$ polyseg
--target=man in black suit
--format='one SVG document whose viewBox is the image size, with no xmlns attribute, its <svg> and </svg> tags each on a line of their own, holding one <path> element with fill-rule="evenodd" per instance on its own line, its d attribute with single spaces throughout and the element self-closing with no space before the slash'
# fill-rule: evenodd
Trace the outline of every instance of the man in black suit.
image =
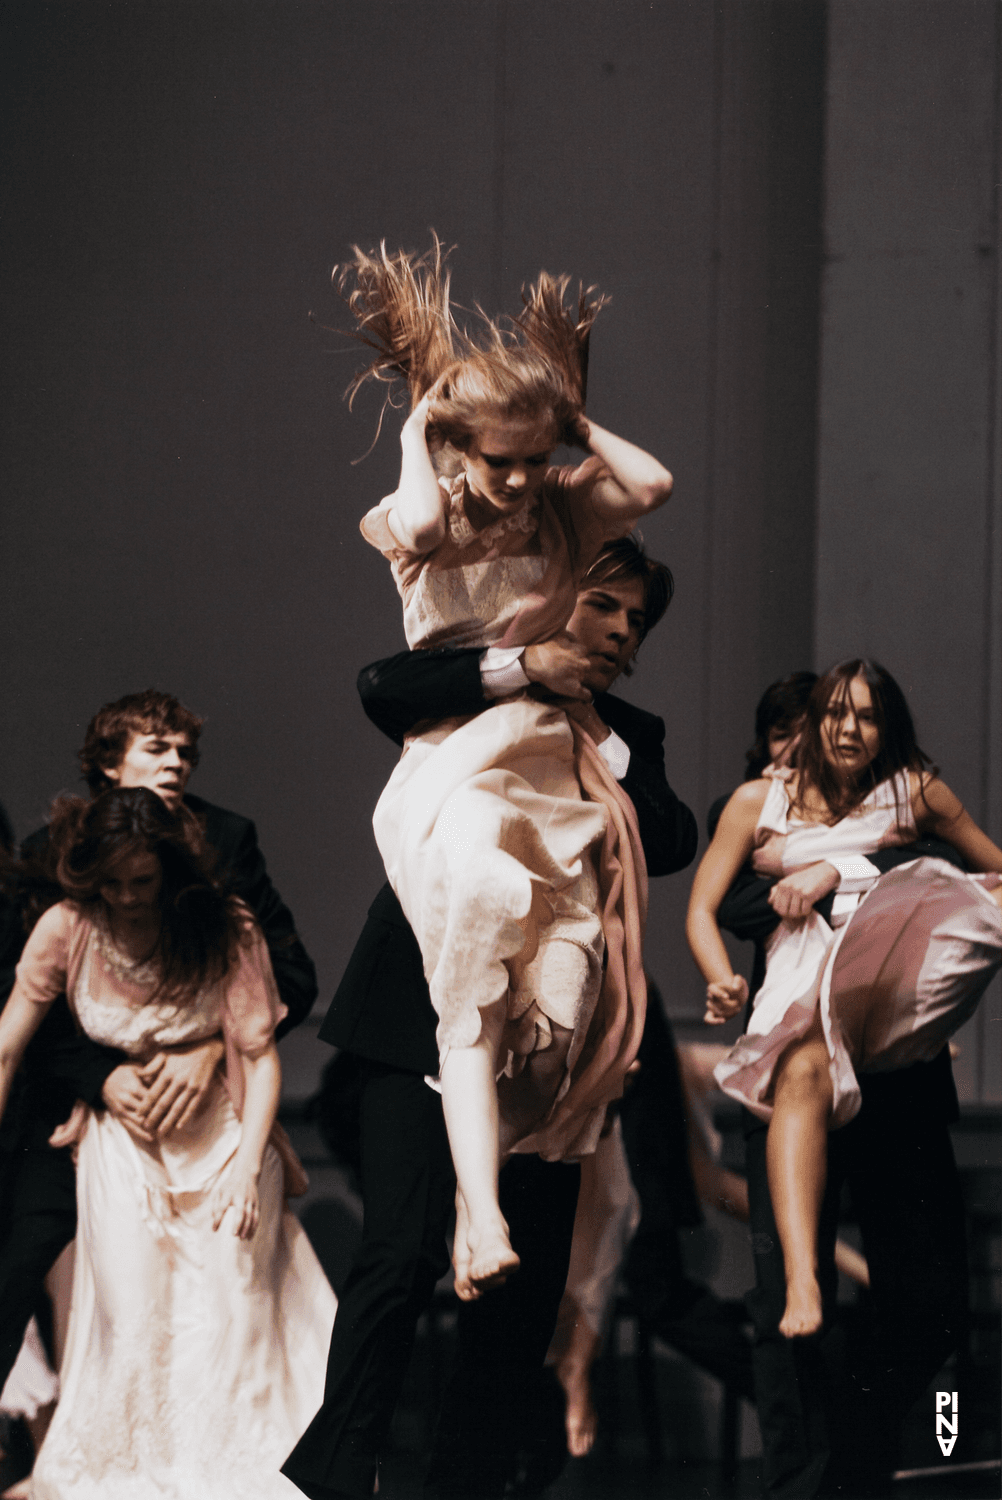
<svg viewBox="0 0 1002 1500">
<path fill-rule="evenodd" d="M 786 1340 L 778 1331 L 786 1300 L 784 1265 L 768 1187 L 765 1123 L 743 1110 L 756 1286 L 747 1299 L 755 1333 L 753 1353 L 756 1399 L 763 1444 L 762 1491 L 767 1500 L 803 1500 L 838 1496 L 845 1500 L 884 1500 L 889 1494 L 903 1419 L 962 1336 L 966 1317 L 967 1273 L 964 1209 L 948 1126 L 960 1116 L 947 1046 L 934 1060 L 892 1072 L 859 1075 L 862 1107 L 852 1122 L 829 1135 L 827 1177 L 819 1237 L 819 1276 L 830 1328 L 837 1291 L 834 1248 L 843 1185 L 848 1183 L 872 1282 L 847 1352 L 836 1338 Z M 755 945 L 751 998 L 765 974 L 765 943 L 781 919 L 768 900 L 775 879 L 756 874 L 749 865 L 740 872 L 717 912 L 720 926 Z M 953 846 L 925 837 L 912 844 L 877 851 L 867 858 L 879 873 L 924 855 L 963 864 Z M 815 906 L 826 921 L 843 874 L 832 869 L 836 884 Z M 711 807 L 707 827 L 712 839 L 726 796 Z M 762 768 L 749 751 L 750 776 Z"/>
<path fill-rule="evenodd" d="M 196 1115 L 223 1054 L 221 1038 L 164 1052 L 142 1069 L 77 1032 L 64 996 L 54 1004 L 32 1040 L 0 1131 L 0 1360 L 0 1388 L 16 1358 L 29 1319 L 38 1304 L 45 1275 L 76 1231 L 75 1175 L 68 1148 L 53 1149 L 48 1140 L 69 1115 L 76 1100 L 111 1111 L 141 1140 L 162 1136 Z M 289 1011 L 276 1031 L 279 1037 L 306 1017 L 318 992 L 314 966 L 297 935 L 292 916 L 269 879 L 252 821 L 186 793 L 187 782 L 197 763 L 201 720 L 170 695 L 150 690 L 104 706 L 89 725 L 79 759 L 92 796 L 112 785 L 150 787 L 172 808 L 184 804 L 201 822 L 227 889 L 249 906 L 264 932 L 280 995 Z M 9 907 L 0 950 L 0 1006 L 7 1000 L 26 933 Z M 42 828 L 26 840 L 22 852 L 37 880 L 54 880 L 48 862 L 48 830 Z M 56 885 L 50 895 L 61 899 Z"/>
<path fill-rule="evenodd" d="M 313 1500 L 369 1496 L 409 1357 L 416 1323 L 448 1265 L 445 1238 L 456 1187 L 439 1097 L 423 1080 L 438 1073 L 436 1026 L 418 945 L 390 887 L 380 890 L 319 1035 L 356 1056 L 361 1074 L 363 1242 L 343 1291 L 331 1345 L 325 1403 L 282 1470 Z M 696 823 L 664 778 L 663 721 L 607 693 L 671 600 L 671 575 L 628 540 L 607 547 L 585 580 L 566 638 L 514 651 L 419 651 L 376 663 L 361 673 L 358 686 L 369 718 L 399 743 L 417 722 L 482 712 L 492 698 L 530 686 L 556 694 L 594 740 L 635 805 L 650 875 L 682 870 L 695 855 Z M 546 1355 L 566 1279 L 578 1186 L 578 1167 L 515 1155 L 500 1174 L 500 1201 L 522 1269 L 501 1288 L 460 1307 L 458 1367 L 446 1393 L 428 1481 L 430 1493 L 472 1500 L 503 1495 L 530 1390 Z"/>
</svg>

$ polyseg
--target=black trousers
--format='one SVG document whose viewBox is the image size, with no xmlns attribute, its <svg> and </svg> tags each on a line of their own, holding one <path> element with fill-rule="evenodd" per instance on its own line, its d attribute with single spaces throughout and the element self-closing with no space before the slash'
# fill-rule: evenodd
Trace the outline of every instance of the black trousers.
<svg viewBox="0 0 1002 1500">
<path fill-rule="evenodd" d="M 282 1468 L 284 1473 L 308 1493 L 372 1496 L 379 1451 L 384 1445 L 410 1357 L 417 1321 L 431 1300 L 435 1286 L 450 1264 L 445 1238 L 454 1201 L 455 1182 L 440 1099 L 419 1074 L 360 1059 L 361 1171 L 364 1217 L 362 1241 L 340 1299 L 330 1347 L 324 1404 Z"/>
<path fill-rule="evenodd" d="M 282 1469 L 309 1496 L 371 1496 L 378 1463 L 411 1354 L 416 1325 L 449 1261 L 445 1239 L 454 1201 L 455 1181 L 439 1097 L 418 1074 L 361 1060 L 361 1170 L 364 1211 L 363 1239 L 340 1300 L 332 1338 L 323 1405 Z M 548 1347 L 567 1275 L 579 1176 L 577 1167 L 551 1166 L 531 1157 L 515 1157 L 501 1173 L 501 1205 L 523 1265 L 517 1276 L 476 1303 L 460 1305 L 458 1362 L 448 1392 L 433 1459 L 435 1482 L 447 1495 L 503 1495 L 514 1424 L 498 1440 L 485 1413 L 498 1403 L 514 1402 L 523 1373 L 540 1369 Z"/>
<path fill-rule="evenodd" d="M 76 1232 L 75 1170 L 69 1149 L 57 1151 L 45 1147 L 15 1152 L 0 1167 L 0 1197 L 4 1206 L 0 1234 L 0 1390 L 5 1382 L 18 1355 L 26 1328 L 43 1295 L 45 1276 Z"/>
<path fill-rule="evenodd" d="M 545 1162 L 534 1156 L 513 1156 L 500 1175 L 500 1206 L 509 1226 L 511 1241 L 521 1259 L 521 1269 L 512 1279 L 475 1302 L 460 1304 L 457 1362 L 445 1392 L 426 1489 L 429 1496 L 467 1500 L 499 1500 L 514 1470 L 518 1439 L 526 1427 L 525 1403 L 536 1387 L 553 1332 L 567 1277 L 580 1178 L 578 1165 Z"/>
<path fill-rule="evenodd" d="M 864 1106 L 854 1121 L 829 1135 L 828 1174 L 819 1245 L 822 1292 L 830 1324 L 837 1284 L 833 1256 L 841 1191 L 847 1180 L 872 1278 L 858 1330 L 847 1344 L 832 1332 L 819 1339 L 786 1341 L 777 1329 L 786 1302 L 783 1261 L 769 1194 L 766 1166 L 766 1128 L 756 1121 L 745 1141 L 757 1286 L 747 1299 L 755 1330 L 753 1356 L 757 1403 L 763 1443 L 763 1493 L 771 1500 L 808 1500 L 815 1496 L 840 1496 L 847 1500 L 884 1500 L 890 1493 L 890 1473 L 896 1465 L 901 1426 L 908 1411 L 963 1336 L 967 1301 L 967 1265 L 963 1202 L 947 1122 L 915 1108 L 884 1107 L 864 1088 Z"/>
</svg>

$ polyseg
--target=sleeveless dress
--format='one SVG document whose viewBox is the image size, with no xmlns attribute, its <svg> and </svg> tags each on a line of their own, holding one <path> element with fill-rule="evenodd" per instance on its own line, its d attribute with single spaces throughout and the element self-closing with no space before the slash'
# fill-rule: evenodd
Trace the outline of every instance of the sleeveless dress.
<svg viewBox="0 0 1002 1500">
<path fill-rule="evenodd" d="M 1002 913 L 987 892 L 999 884 L 999 875 L 968 876 L 946 861 L 921 857 L 878 877 L 861 874 L 857 893 L 836 893 L 831 926 L 815 910 L 803 921 L 782 921 L 768 941 L 766 977 L 755 999 L 748 1030 L 714 1072 L 721 1089 L 762 1119 L 770 1119 L 773 1072 L 786 1046 L 809 1030 L 819 1005 L 833 1086 L 832 1127 L 846 1124 L 859 1110 L 861 1099 L 856 1073 L 890 1071 L 934 1058 L 951 1035 L 970 1017 L 1002 961 Z M 878 785 L 856 812 L 832 826 L 793 821 L 785 777 L 773 776 L 757 826 L 756 845 L 783 838 L 783 866 L 790 871 L 821 860 L 865 856 L 891 844 L 907 844 L 916 836 L 907 771 Z"/>
<path fill-rule="evenodd" d="M 483 1009 L 504 1002 L 506 1021 L 499 1064 L 511 1077 L 530 1053 L 548 1045 L 555 1023 L 572 1033 L 565 1077 L 547 1121 L 516 1147 L 556 1160 L 594 1151 L 608 1101 L 618 1095 L 642 1033 L 647 998 L 640 951 L 646 903 L 646 872 L 634 809 L 590 739 L 558 708 L 518 694 L 469 719 L 450 719 L 411 736 L 374 813 L 374 832 L 389 878 L 420 945 L 438 1025 L 439 1054 L 477 1043 Z M 404 606 L 405 633 L 411 650 L 439 646 L 524 646 L 558 634 L 574 610 L 579 582 L 606 542 L 632 528 L 596 515 L 590 495 L 605 466 L 592 458 L 576 468 L 548 470 L 540 494 L 514 514 L 477 533 L 464 510 L 465 479 L 440 480 L 448 516 L 447 536 L 429 555 L 402 550 L 386 523 L 392 495 L 363 519 L 362 534 L 388 557 Z"/>
<path fill-rule="evenodd" d="M 337 1302 L 303 1230 L 284 1205 L 283 1155 L 292 1165 L 289 1143 L 267 1146 L 259 1182 L 260 1221 L 254 1238 L 244 1242 L 232 1234 L 232 1209 L 214 1233 L 210 1213 L 211 1192 L 226 1175 L 239 1144 L 242 1082 L 238 1055 L 261 1053 L 283 1013 L 261 932 L 249 925 L 227 976 L 184 1006 L 146 1003 L 157 976 L 153 964 L 133 965 L 114 947 L 100 913 L 93 919 L 68 901 L 47 910 L 33 931 L 17 969 L 17 989 L 31 1000 L 45 1001 L 64 991 L 87 1036 L 142 1061 L 162 1047 L 225 1033 L 228 1071 L 192 1125 L 152 1147 L 139 1143 L 108 1113 L 90 1113 L 80 1140 L 77 1167 L 78 1226 L 70 1320 L 61 1374 L 61 1399 L 34 1469 L 32 1500 L 291 1500 L 300 1493 L 278 1470 L 323 1398 L 326 1354 Z"/>
</svg>

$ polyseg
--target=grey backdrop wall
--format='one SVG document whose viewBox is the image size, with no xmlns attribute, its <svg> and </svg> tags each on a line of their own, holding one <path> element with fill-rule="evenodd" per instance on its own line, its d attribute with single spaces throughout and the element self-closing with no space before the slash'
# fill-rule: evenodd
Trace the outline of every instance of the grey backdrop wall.
<svg viewBox="0 0 1002 1500">
<path fill-rule="evenodd" d="M 352 686 L 359 665 L 403 646 L 398 602 L 383 561 L 360 540 L 357 518 L 394 483 L 395 423 L 366 460 L 378 406 L 363 400 L 351 416 L 339 399 L 358 356 L 319 325 L 343 322 L 327 278 L 352 241 L 425 245 L 430 225 L 455 244 L 457 294 L 497 310 L 516 307 L 519 284 L 541 267 L 574 272 L 614 295 L 593 339 L 590 405 L 598 419 L 656 451 L 677 476 L 674 500 L 645 530 L 649 548 L 674 566 L 679 594 L 626 693 L 666 717 L 670 778 L 698 813 L 740 778 L 754 701 L 769 679 L 842 650 L 833 559 L 856 556 L 857 540 L 831 531 L 835 466 L 858 443 L 848 375 L 834 377 L 839 319 L 820 315 L 824 211 L 838 218 L 831 165 L 827 210 L 822 197 L 825 125 L 876 101 L 826 90 L 826 9 L 814 0 L 473 0 L 281 0 L 163 0 L 157 4 L 15 0 L 4 8 L 3 101 L 8 149 L 3 260 L 5 708 L 2 796 L 22 833 L 39 822 L 53 791 L 74 784 L 74 751 L 97 704 L 148 683 L 170 688 L 207 717 L 199 792 L 257 817 L 263 846 L 331 993 L 382 875 L 368 820 L 396 753 L 364 720 Z M 654 884 L 648 957 L 674 1015 L 696 1020 L 701 990 L 680 935 L 687 876 Z M 932 0 L 899 67 L 935 69 L 939 31 L 956 0 Z M 853 75 L 853 6 L 834 0 L 832 32 L 839 79 Z M 954 715 L 956 692 L 929 671 L 920 718 Z M 931 556 L 952 522 L 932 493 L 919 501 Z M 969 43 L 982 48 L 999 12 L 994 0 L 961 0 L 979 20 Z M 986 599 L 960 595 L 950 609 L 984 639 Z M 975 440 L 957 409 L 941 428 L 945 455 Z M 997 229 L 986 221 L 983 279 L 996 274 Z M 981 714 L 988 668 L 983 662 L 964 680 Z M 999 180 L 988 144 L 977 161 L 978 184 Z M 984 109 L 959 124 L 990 140 Z M 936 384 L 936 345 L 915 375 Z M 865 632 L 886 655 L 885 615 Z M 986 309 L 968 311 L 972 339 Z M 819 432 L 822 501 L 815 503 Z"/>
<path fill-rule="evenodd" d="M 901 681 L 914 712 L 920 740 L 981 825 L 1002 843 L 1002 467 L 1000 463 L 1000 354 L 999 207 L 1002 188 L 1000 41 L 1002 9 L 995 0 L 964 0 L 955 6 L 928 0 L 841 0 L 830 6 L 820 424 L 817 521 L 816 652 L 821 663 L 861 651 L 879 657 Z M 958 1084 L 965 1098 L 1002 1100 L 1002 988 L 998 980 L 959 1039 Z"/>
</svg>

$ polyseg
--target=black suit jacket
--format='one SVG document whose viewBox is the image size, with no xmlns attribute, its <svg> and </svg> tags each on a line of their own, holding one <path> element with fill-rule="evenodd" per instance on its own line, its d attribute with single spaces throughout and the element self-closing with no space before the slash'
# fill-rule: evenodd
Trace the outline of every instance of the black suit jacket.
<svg viewBox="0 0 1002 1500">
<path fill-rule="evenodd" d="M 194 796 L 185 797 L 186 806 L 203 822 L 207 842 L 217 855 L 217 870 L 228 891 L 244 901 L 254 914 L 265 936 L 279 992 L 289 1011 L 275 1032 L 279 1038 L 306 1017 L 318 992 L 315 968 L 296 932 L 293 918 L 269 878 L 253 821 Z M 42 1147 L 54 1127 L 68 1115 L 77 1097 L 96 1107 L 101 1103 L 101 1090 L 109 1073 L 123 1060 L 122 1052 L 96 1044 L 78 1030 L 63 996 L 50 1009 L 27 1049 L 17 1091 L 4 1120 L 0 1144 L 11 1150 L 13 1141 Z M 14 983 L 16 965 L 26 936 L 11 907 L 0 908 L 0 1008 L 6 1002 Z M 43 867 L 48 844 L 48 828 L 41 828 L 26 839 L 21 852 Z"/>
<path fill-rule="evenodd" d="M 379 891 L 319 1033 L 321 1039 L 357 1055 L 411 1071 L 438 1073 L 437 1018 L 431 1003 L 418 943 L 389 884 Z M 479 649 L 459 651 L 441 650 L 403 653 L 365 668 L 357 680 L 365 712 L 377 726 L 399 744 L 416 723 L 479 712 L 491 705 L 482 692 Z M 678 798 L 666 781 L 663 746 L 665 727 L 661 718 L 604 693 L 596 698 L 597 713 L 631 748 L 630 766 L 621 784 L 634 803 L 649 873 L 660 876 L 686 867 L 695 855 L 699 835 L 693 814 Z"/>
</svg>

